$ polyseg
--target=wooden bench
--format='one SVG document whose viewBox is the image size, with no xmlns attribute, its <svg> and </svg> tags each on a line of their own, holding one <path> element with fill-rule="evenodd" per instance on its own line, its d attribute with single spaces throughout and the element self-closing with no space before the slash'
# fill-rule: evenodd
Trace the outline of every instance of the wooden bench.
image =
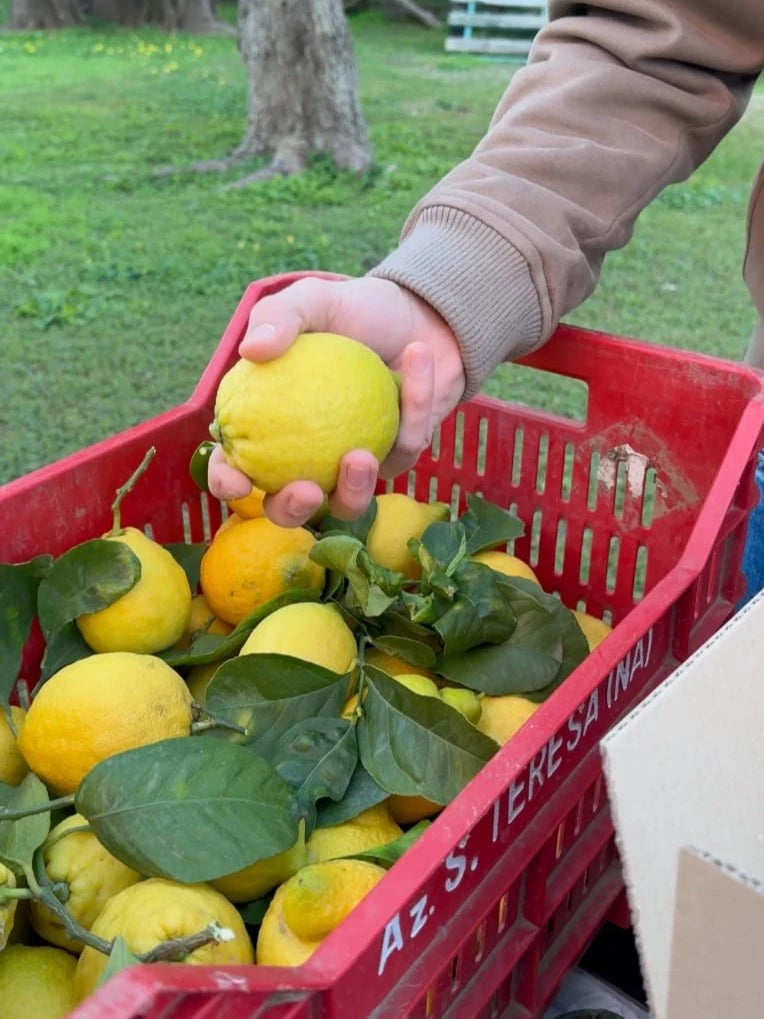
<svg viewBox="0 0 764 1019">
<path fill-rule="evenodd" d="M 461 2 L 452 2 L 447 21 L 449 29 L 445 44 L 446 51 L 527 57 L 535 35 L 547 21 L 546 0 L 461 0 Z"/>
</svg>

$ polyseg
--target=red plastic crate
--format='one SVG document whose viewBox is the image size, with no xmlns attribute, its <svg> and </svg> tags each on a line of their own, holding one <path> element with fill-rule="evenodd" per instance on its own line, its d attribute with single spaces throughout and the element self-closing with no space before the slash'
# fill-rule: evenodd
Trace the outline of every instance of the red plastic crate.
<svg viewBox="0 0 764 1019">
<path fill-rule="evenodd" d="M 118 975 L 73 1014 L 78 1019 L 339 1019 L 389 1016 L 536 1019 L 607 915 L 623 900 L 623 885 L 598 751 L 599 738 L 727 620 L 743 591 L 740 563 L 748 513 L 756 498 L 752 475 L 755 452 L 764 441 L 764 376 L 740 365 L 564 326 L 544 348 L 524 361 L 527 366 L 584 381 L 589 388 L 586 420 L 577 421 L 479 396 L 442 424 L 432 448 L 393 487 L 424 499 L 437 498 L 464 508 L 464 495 L 472 490 L 519 513 L 527 528 L 513 550 L 533 564 L 545 589 L 558 592 L 567 605 L 612 618 L 616 628 L 456 799 L 309 961 L 299 969 L 145 966 Z M 145 527 L 161 542 L 207 539 L 221 520 L 221 506 L 196 490 L 187 472 L 190 454 L 208 431 L 218 379 L 234 360 L 253 303 L 296 278 L 282 275 L 250 285 L 190 400 L 164 414 L 0 488 L 0 560 L 20 562 L 42 552 L 56 553 L 110 529 L 112 495 L 153 443 L 158 454 L 140 484 L 123 502 L 123 523 Z M 41 649 L 33 638 L 26 649 L 23 672 L 33 676 Z"/>
</svg>

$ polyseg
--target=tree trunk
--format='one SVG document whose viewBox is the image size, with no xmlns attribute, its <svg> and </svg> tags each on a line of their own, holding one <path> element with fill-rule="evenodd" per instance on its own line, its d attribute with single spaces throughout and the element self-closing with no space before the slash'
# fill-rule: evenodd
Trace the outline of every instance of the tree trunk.
<svg viewBox="0 0 764 1019">
<path fill-rule="evenodd" d="M 248 124 L 246 134 L 234 156 L 270 155 L 274 172 L 293 173 L 303 169 L 310 153 L 327 153 L 338 167 L 360 172 L 370 167 L 371 149 L 358 95 L 358 74 L 352 43 L 345 19 L 342 0 L 239 0 L 238 15 L 238 43 L 248 76 Z"/>
<path fill-rule="evenodd" d="M 84 13 L 79 0 L 10 0 L 7 26 L 12 29 L 21 30 L 52 29 L 84 22 Z"/>
</svg>

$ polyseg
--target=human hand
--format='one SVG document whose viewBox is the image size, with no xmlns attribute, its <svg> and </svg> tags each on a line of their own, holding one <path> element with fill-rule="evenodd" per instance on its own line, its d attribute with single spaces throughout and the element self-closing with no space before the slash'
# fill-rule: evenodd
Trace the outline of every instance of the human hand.
<svg viewBox="0 0 764 1019">
<path fill-rule="evenodd" d="M 253 361 L 269 360 L 282 354 L 301 332 L 334 332 L 355 338 L 375 350 L 391 369 L 401 373 L 401 422 L 394 447 L 381 465 L 368 451 L 359 449 L 348 452 L 342 459 L 336 490 L 330 494 L 329 509 L 335 516 L 349 520 L 362 514 L 373 497 L 378 475 L 391 478 L 411 467 L 430 442 L 436 425 L 458 404 L 466 383 L 459 346 L 448 325 L 432 307 L 408 289 L 383 279 L 366 277 L 331 280 L 308 277 L 258 302 L 252 310 L 246 335 L 239 347 L 239 355 Z M 325 494 L 311 481 L 294 481 L 264 500 L 265 512 L 272 521 L 283 526 L 299 526 L 309 519 L 322 503 Z M 219 445 L 210 456 L 208 475 L 209 490 L 220 500 L 241 498 L 251 491 L 250 479 L 227 463 Z"/>
</svg>

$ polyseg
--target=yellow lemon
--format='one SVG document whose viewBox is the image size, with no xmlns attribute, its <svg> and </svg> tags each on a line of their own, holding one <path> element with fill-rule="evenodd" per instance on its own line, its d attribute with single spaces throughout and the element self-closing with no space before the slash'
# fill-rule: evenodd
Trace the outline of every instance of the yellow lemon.
<svg viewBox="0 0 764 1019">
<path fill-rule="evenodd" d="M 253 948 L 244 924 L 238 911 L 220 892 L 205 884 L 186 885 L 160 878 L 150 878 L 124 889 L 109 900 L 93 924 L 92 933 L 106 940 L 121 936 L 134 954 L 143 954 L 165 941 L 198 933 L 214 922 L 231 932 L 229 938 L 197 948 L 183 960 L 183 964 L 221 966 L 253 963 Z M 107 960 L 106 956 L 93 948 L 84 947 L 76 967 L 74 981 L 76 997 L 80 1001 L 94 990 Z"/>
<path fill-rule="evenodd" d="M 540 705 L 518 695 L 504 695 L 500 696 L 482 696 L 481 701 L 481 716 L 477 723 L 477 728 L 500 745 L 504 745 L 512 737 L 537 709 Z"/>
<path fill-rule="evenodd" d="M 128 651 L 149 654 L 171 647 L 183 636 L 190 618 L 192 594 L 185 572 L 169 552 L 135 528 L 129 527 L 115 535 L 107 535 L 106 540 L 120 542 L 128 546 L 141 563 L 141 575 L 133 588 L 105 609 L 79 616 L 76 623 L 85 641 L 96 652 Z"/>
<path fill-rule="evenodd" d="M 259 653 L 280 653 L 315 663 L 339 674 L 349 673 L 357 657 L 357 646 L 355 636 L 336 608 L 329 604 L 317 602 L 298 602 L 281 607 L 262 620 L 254 629 L 241 648 L 240 655 Z"/>
<path fill-rule="evenodd" d="M 386 801 L 390 816 L 400 825 L 412 824 L 424 819 L 432 817 L 442 811 L 443 805 L 422 796 L 393 794 Z"/>
<path fill-rule="evenodd" d="M 365 663 L 373 666 L 393 677 L 402 674 L 418 674 L 426 677 L 438 683 L 443 680 L 433 672 L 423 667 L 418 667 L 397 656 L 383 651 L 373 646 L 366 647 L 364 659 Z"/>
<path fill-rule="evenodd" d="M 0 711 L 0 782 L 13 786 L 17 786 L 28 772 L 28 767 L 17 745 L 17 738 L 24 721 L 26 713 L 21 707 L 12 706 L 8 709 L 11 717 L 10 725 L 6 711 Z"/>
<path fill-rule="evenodd" d="M 607 624 L 598 618 L 584 612 L 574 610 L 573 613 L 587 641 L 591 653 L 612 631 L 612 627 Z"/>
<path fill-rule="evenodd" d="M 241 359 L 222 379 L 217 390 L 213 436 L 220 442 L 227 460 L 267 493 L 277 492 L 292 480 L 312 480 L 328 493 L 336 487 L 340 458 L 354 448 L 367 448 L 380 461 L 384 459 L 395 441 L 399 423 L 399 394 L 395 378 L 377 354 L 363 343 L 332 333 L 301 334 L 287 351 L 276 359 L 255 363 Z"/>
<path fill-rule="evenodd" d="M 413 692 L 421 696 L 430 697 L 439 697 L 440 693 L 439 688 L 435 682 L 427 677 L 417 673 L 400 673 L 392 677 L 396 682 Z"/>
<path fill-rule="evenodd" d="M 205 702 L 206 690 L 212 678 L 218 669 L 225 662 L 233 659 L 225 659 L 206 664 L 194 666 L 190 669 L 186 679 L 186 683 L 195 703 L 203 706 Z"/>
<path fill-rule="evenodd" d="M 166 739 L 188 735 L 192 720 L 191 695 L 182 678 L 163 661 L 155 656 L 114 652 L 90 656 L 64 667 L 42 686 L 29 709 L 19 736 L 19 747 L 32 771 L 59 794 L 73 793 L 89 770 L 100 761 L 121 751 Z"/>
<path fill-rule="evenodd" d="M 262 922 L 258 936 L 256 957 L 259 965 L 298 966 L 309 958 L 327 935 L 332 932 L 385 875 L 384 869 L 368 862 L 357 860 L 333 860 L 306 866 L 278 888 Z"/>
<path fill-rule="evenodd" d="M 45 946 L 30 946 L 15 944 L 6 947 L 0 954 L 0 1019 L 62 1019 L 67 1016 L 77 1003 L 73 985 L 73 979 L 76 963 L 74 957 L 61 949 Z"/>
<path fill-rule="evenodd" d="M 265 517 L 242 521 L 218 533 L 203 556 L 200 568 L 200 583 L 204 596 L 215 614 L 225 621 L 234 625 L 242 621 L 247 615 L 273 597 L 289 589 L 300 588 L 318 592 L 323 589 L 325 570 L 308 557 L 316 539 L 306 528 L 286 528 L 278 526 Z"/>
<path fill-rule="evenodd" d="M 219 891 L 230 901 L 235 903 L 252 901 L 264 895 L 293 876 L 307 862 L 307 858 L 303 827 L 301 826 L 300 836 L 293 847 L 274 856 L 258 861 L 239 871 L 214 880 L 209 883 Z"/>
<path fill-rule="evenodd" d="M 15 899 L 7 899 L 0 907 L 0 951 L 5 948 L 13 930 L 15 917 L 19 900 Z M 0 890 L 7 888 L 16 889 L 16 878 L 13 872 L 0 862 Z"/>
<path fill-rule="evenodd" d="M 401 573 L 409 579 L 417 579 L 421 572 L 420 563 L 409 553 L 408 542 L 411 538 L 419 539 L 431 523 L 448 520 L 450 513 L 449 505 L 440 502 L 423 503 L 403 493 L 387 493 L 376 496 L 377 513 L 366 539 L 366 544 L 369 554 L 378 564 Z"/>
<path fill-rule="evenodd" d="M 182 650 L 187 649 L 200 635 L 207 634 L 225 636 L 232 632 L 233 626 L 215 616 L 203 594 L 197 594 L 192 599 L 190 617 L 184 633 L 176 646 Z"/>
<path fill-rule="evenodd" d="M 313 830 L 306 843 L 308 862 L 314 863 L 351 855 L 384 845 L 398 839 L 403 833 L 399 825 L 391 818 L 386 803 L 382 802 L 365 810 L 352 819 L 331 827 L 318 827 Z"/>
<path fill-rule="evenodd" d="M 72 830 L 87 825 L 86 819 L 76 813 L 60 822 L 51 832 L 48 840 L 50 844 L 42 851 L 46 875 L 54 882 L 65 882 L 68 887 L 68 896 L 65 901 L 66 909 L 86 930 L 90 930 L 96 918 L 108 900 L 123 889 L 141 880 L 141 875 L 119 861 L 102 846 L 92 831 L 78 831 Z M 34 900 L 31 904 L 31 921 L 34 928 L 43 940 L 78 954 L 82 948 L 81 942 L 72 939 L 63 923 L 48 908 Z"/>
<path fill-rule="evenodd" d="M 475 561 L 483 564 L 509 577 L 517 577 L 539 583 L 538 579 L 532 568 L 519 558 L 508 553 L 496 550 L 485 550 L 470 557 Z"/>
</svg>

